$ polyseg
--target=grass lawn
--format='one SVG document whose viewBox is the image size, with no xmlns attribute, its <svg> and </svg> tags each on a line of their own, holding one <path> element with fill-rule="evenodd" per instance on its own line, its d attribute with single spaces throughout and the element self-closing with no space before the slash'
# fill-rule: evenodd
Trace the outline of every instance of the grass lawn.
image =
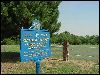
<svg viewBox="0 0 100 75">
<path fill-rule="evenodd" d="M 69 57 L 69 61 L 62 61 L 62 46 L 58 45 L 53 45 L 52 47 L 51 45 L 52 52 L 52 56 L 50 58 L 42 60 L 41 63 L 41 73 L 44 74 L 99 74 L 99 46 L 97 45 L 71 45 L 69 48 L 69 53 L 70 53 Z M 30 62 L 26 62 L 24 63 L 20 62 L 20 56 L 19 52 L 20 50 L 20 46 L 18 45 L 1 45 L 1 74 L 35 74 L 35 63 L 31 61 Z"/>
<path fill-rule="evenodd" d="M 90 60 L 96 62 L 100 61 L 99 60 L 99 46 L 97 45 L 73 45 L 69 46 L 69 55 L 70 53 L 69 57 L 70 59 L 74 59 L 74 60 L 76 59 L 79 60 L 77 59 L 82 60 L 88 60 L 86 61 Z M 52 55 L 53 53 L 52 57 L 53 57 L 56 58 L 54 57 L 61 58 L 62 58 L 62 49 L 63 51 L 62 46 L 58 47 L 60 46 L 53 46 L 52 48 L 53 52 Z"/>
</svg>

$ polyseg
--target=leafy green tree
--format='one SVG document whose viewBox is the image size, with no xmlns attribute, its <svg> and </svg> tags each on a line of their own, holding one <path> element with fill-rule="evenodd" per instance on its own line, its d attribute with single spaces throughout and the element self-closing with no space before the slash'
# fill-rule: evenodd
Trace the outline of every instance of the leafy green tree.
<svg viewBox="0 0 100 75">
<path fill-rule="evenodd" d="M 81 44 L 85 44 L 86 43 L 85 38 L 86 37 L 80 36 L 79 37 L 81 41 Z"/>
<path fill-rule="evenodd" d="M 99 37 L 100 36 L 96 35 L 96 43 L 99 44 Z"/>
<path fill-rule="evenodd" d="M 59 29 L 61 25 L 61 24 L 62 23 L 58 22 L 59 12 L 58 7 L 61 2 L 62 1 L 2 1 L 1 4 L 1 33 L 3 38 L 6 37 L 15 36 L 13 35 L 17 36 L 19 34 L 21 27 L 27 28 L 31 26 L 32 20 L 34 20 L 36 17 L 41 22 L 43 30 L 44 29 L 48 29 L 46 30 L 50 31 L 51 36 L 52 34 L 53 33 L 59 30 Z"/>
<path fill-rule="evenodd" d="M 85 37 L 85 42 L 86 44 L 90 44 L 90 37 L 91 36 L 87 35 Z"/>
<path fill-rule="evenodd" d="M 99 43 L 99 36 L 98 35 L 94 35 L 90 36 L 89 35 L 83 36 L 79 36 L 72 34 L 71 35 L 68 31 L 64 31 L 66 32 L 63 32 L 59 34 L 53 34 L 52 38 L 51 39 L 52 42 L 50 43 L 56 43 L 56 44 L 60 43 L 61 45 L 64 41 L 68 41 L 71 45 L 77 45 L 85 44 L 89 45 L 87 44 L 92 45 L 100 44 Z"/>
<path fill-rule="evenodd" d="M 59 43 L 58 40 L 58 34 L 53 34 L 51 38 L 51 43 L 55 44 L 58 43 Z"/>
<path fill-rule="evenodd" d="M 90 36 L 90 43 L 94 45 L 97 44 L 98 44 L 98 40 L 99 40 L 97 35 L 92 35 L 94 36 Z"/>
</svg>

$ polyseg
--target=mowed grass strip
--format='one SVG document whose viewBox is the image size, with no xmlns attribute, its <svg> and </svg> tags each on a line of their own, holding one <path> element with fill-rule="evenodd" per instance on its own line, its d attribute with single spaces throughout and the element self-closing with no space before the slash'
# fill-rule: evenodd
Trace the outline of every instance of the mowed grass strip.
<svg viewBox="0 0 100 75">
<path fill-rule="evenodd" d="M 82 51 L 85 52 L 84 49 L 83 49 L 84 45 L 80 47 L 80 46 L 75 46 L 73 45 L 73 46 L 70 46 L 70 59 L 69 59 L 70 60 L 65 62 L 65 61 L 62 61 L 62 47 L 60 46 L 60 47 L 57 47 L 55 46 L 55 47 L 51 47 L 52 48 L 52 56 L 50 57 L 51 58 L 45 59 L 41 61 L 41 72 L 42 74 L 99 74 L 99 64 L 98 64 L 99 62 L 98 63 L 97 62 L 95 62 L 95 60 L 100 60 L 98 59 L 99 56 L 98 56 L 98 52 L 99 50 L 98 50 L 98 46 L 95 47 L 95 46 L 92 46 L 92 47 L 91 46 L 85 46 L 85 49 L 86 49 L 87 53 L 86 56 L 90 55 L 91 53 L 88 54 L 88 52 L 92 52 L 93 55 L 92 56 L 95 56 L 94 58 L 96 57 L 96 59 L 94 60 L 92 57 L 91 58 L 92 60 L 89 59 L 88 57 L 86 57 L 83 55 L 83 58 L 80 56 L 79 57 L 76 56 L 76 54 L 79 54 L 80 53 L 81 56 L 82 54 L 81 54 L 82 52 L 79 51 Z M 3 45 L 3 46 L 1 46 L 1 48 L 2 50 L 1 50 L 1 58 L 2 60 L 1 60 L 1 74 L 35 74 L 36 73 L 36 70 L 35 70 L 35 63 L 31 61 L 29 62 L 22 63 L 20 62 L 19 51 L 21 51 L 19 50 L 20 48 L 19 48 L 19 45 L 6 45 L 6 46 Z M 89 50 L 89 51 L 87 51 L 87 50 Z M 97 58 L 96 56 L 98 56 Z M 84 60 L 83 58 L 85 58 Z M 92 60 L 94 60 L 93 62 Z M 81 48 L 79 49 L 79 48 Z M 73 49 L 71 50 L 71 49 Z M 79 50 L 77 51 L 77 50 Z M 96 51 L 94 52 L 94 51 Z M 12 52 L 14 52 L 12 53 Z M 73 52 L 71 53 L 71 52 Z M 15 56 L 17 56 L 15 57 Z M 90 47 L 91 47 L 91 48 Z M 88 48 L 88 49 L 87 49 Z M 90 49 L 90 50 L 89 49 Z M 5 54 L 6 53 L 6 54 Z M 10 54 L 9 53 L 10 53 Z"/>
<path fill-rule="evenodd" d="M 56 59 L 52 58 L 52 60 L 50 57 L 49 59 L 45 59 L 41 61 L 41 73 L 44 74 L 98 74 L 99 72 L 99 68 L 95 67 L 94 67 L 96 63 L 92 62 L 83 61 L 81 60 L 82 61 L 77 60 L 63 61 L 61 60 L 63 59 Z M 4 74 L 35 74 L 35 70 L 36 72 L 35 67 L 35 63 L 31 61 L 32 62 L 19 63 L 21 62 L 13 63 L 1 63 L 1 70 L 2 68 L 1 73 Z"/>
</svg>

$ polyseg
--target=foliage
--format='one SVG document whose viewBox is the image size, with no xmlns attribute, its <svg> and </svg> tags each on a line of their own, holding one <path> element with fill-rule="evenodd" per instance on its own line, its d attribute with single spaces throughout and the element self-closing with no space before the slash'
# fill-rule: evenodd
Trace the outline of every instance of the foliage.
<svg viewBox="0 0 100 75">
<path fill-rule="evenodd" d="M 59 14 L 58 7 L 61 2 L 62 1 L 2 1 L 1 4 L 1 38 L 3 39 L 8 37 L 15 36 L 19 35 L 19 34 L 21 27 L 27 28 L 30 27 L 32 20 L 36 18 L 41 22 L 43 30 L 44 29 L 48 29 L 46 30 L 50 31 L 51 34 L 59 30 L 59 29 L 61 25 L 60 21 L 59 23 L 58 20 Z"/>
<path fill-rule="evenodd" d="M 14 45 L 15 43 L 15 41 L 10 38 L 5 38 L 2 43 L 3 44 L 10 45 Z"/>
<path fill-rule="evenodd" d="M 1 44 L 4 45 L 19 45 L 20 43 L 20 39 L 19 41 L 18 35 L 17 37 L 13 37 L 7 38 L 4 39 Z"/>
<path fill-rule="evenodd" d="M 63 41 L 69 41 L 70 44 L 74 45 L 78 45 L 85 44 L 94 45 L 99 44 L 99 36 L 98 35 L 94 35 L 90 36 L 89 35 L 83 36 L 79 36 L 72 34 L 68 33 L 70 32 L 65 31 L 65 32 L 58 34 L 53 34 L 53 36 L 51 38 L 52 42 L 51 40 L 51 43 L 59 44 L 58 43 L 62 44 Z"/>
<path fill-rule="evenodd" d="M 58 36 L 59 38 L 58 34 L 54 35 L 56 34 L 52 34 L 51 41 L 51 42 L 55 44 L 56 43 L 58 43 Z"/>
</svg>

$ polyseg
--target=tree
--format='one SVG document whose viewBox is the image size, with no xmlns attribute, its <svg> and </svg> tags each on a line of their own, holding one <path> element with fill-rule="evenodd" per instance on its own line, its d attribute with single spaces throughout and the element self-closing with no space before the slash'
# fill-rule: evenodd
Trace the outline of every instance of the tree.
<svg viewBox="0 0 100 75">
<path fill-rule="evenodd" d="M 64 32 L 63 32 L 59 34 L 53 34 L 52 38 L 51 39 L 51 43 L 56 43 L 56 44 L 60 43 L 61 45 L 64 41 L 68 41 L 71 45 L 76 45 L 87 44 L 94 45 L 99 44 L 99 36 L 98 35 L 94 35 L 90 36 L 89 35 L 83 36 L 79 36 L 72 34 L 67 31 L 66 31 Z"/>
<path fill-rule="evenodd" d="M 81 36 L 79 36 L 80 40 L 81 40 L 81 44 L 85 44 L 86 42 L 86 41 L 85 37 Z"/>
<path fill-rule="evenodd" d="M 90 37 L 91 36 L 87 35 L 85 37 L 85 42 L 86 44 L 90 44 Z"/>
<path fill-rule="evenodd" d="M 66 31 L 64 32 L 59 34 L 58 40 L 61 45 L 64 41 L 66 41 L 70 42 L 71 40 L 70 33 Z"/>
<path fill-rule="evenodd" d="M 61 25 L 61 24 L 62 23 L 58 22 L 59 12 L 58 7 L 61 2 L 62 1 L 2 1 L 1 4 L 1 31 L 2 37 L 6 37 L 15 36 L 13 35 L 17 36 L 19 34 L 21 27 L 27 28 L 31 26 L 32 19 L 33 21 L 36 17 L 41 22 L 43 30 L 44 29 L 48 29 L 46 30 L 50 31 L 51 36 L 52 34 L 53 33 L 59 30 L 59 29 Z"/>
<path fill-rule="evenodd" d="M 51 38 L 51 43 L 55 44 L 58 43 L 58 34 L 53 34 Z"/>
<path fill-rule="evenodd" d="M 99 35 L 96 35 L 96 43 L 99 44 Z"/>
<path fill-rule="evenodd" d="M 91 36 L 90 37 L 90 43 L 93 45 L 99 44 L 98 43 L 99 40 L 97 35 L 93 35 Z"/>
</svg>

